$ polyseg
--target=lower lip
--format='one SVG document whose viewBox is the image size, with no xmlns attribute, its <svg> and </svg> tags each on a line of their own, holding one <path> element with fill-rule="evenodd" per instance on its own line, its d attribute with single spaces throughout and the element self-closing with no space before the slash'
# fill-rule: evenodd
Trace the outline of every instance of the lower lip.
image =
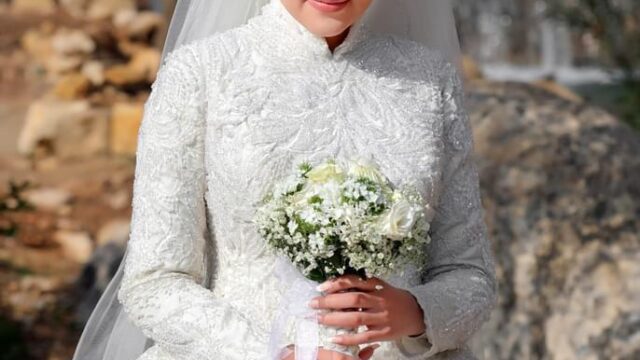
<svg viewBox="0 0 640 360">
<path fill-rule="evenodd" d="M 318 0 L 307 0 L 310 4 L 312 6 L 316 9 L 323 12 L 333 12 L 338 11 L 344 8 L 352 0 L 347 0 L 336 2 L 329 1 L 325 2 Z"/>
</svg>

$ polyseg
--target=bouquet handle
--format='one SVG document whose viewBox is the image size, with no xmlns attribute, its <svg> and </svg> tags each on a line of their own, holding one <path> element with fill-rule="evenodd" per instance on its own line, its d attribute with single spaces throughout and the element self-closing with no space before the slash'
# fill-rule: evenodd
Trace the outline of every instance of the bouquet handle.
<svg viewBox="0 0 640 360">
<path fill-rule="evenodd" d="M 343 346 L 329 341 L 333 336 L 350 332 L 355 333 L 353 329 L 325 326 L 318 323 L 315 315 L 317 310 L 308 307 L 308 301 L 314 297 L 322 295 L 316 288 L 318 283 L 303 276 L 285 256 L 279 256 L 276 261 L 275 273 L 281 282 L 288 285 L 288 289 L 284 294 L 272 326 L 269 341 L 269 355 L 271 360 L 281 360 L 281 347 L 286 325 L 291 316 L 295 321 L 295 346 L 296 360 L 316 360 L 319 347 L 343 353 L 357 359 L 359 346 Z"/>
</svg>

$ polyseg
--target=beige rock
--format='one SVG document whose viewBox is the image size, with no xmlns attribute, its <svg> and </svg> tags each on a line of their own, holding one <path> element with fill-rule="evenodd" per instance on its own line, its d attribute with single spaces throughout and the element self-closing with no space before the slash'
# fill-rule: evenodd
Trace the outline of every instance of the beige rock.
<svg viewBox="0 0 640 360">
<path fill-rule="evenodd" d="M 106 85 L 101 87 L 100 91 L 94 92 L 89 96 L 91 103 L 101 106 L 112 107 L 112 105 L 118 102 L 124 102 L 131 101 L 131 96 L 124 92 L 115 86 L 111 85 Z"/>
<path fill-rule="evenodd" d="M 105 201 L 112 209 L 117 210 L 121 210 L 126 208 L 131 205 L 131 199 L 130 194 L 128 190 L 123 189 L 113 194 L 106 195 Z"/>
<path fill-rule="evenodd" d="M 53 89 L 53 93 L 58 99 L 65 100 L 70 100 L 84 98 L 91 85 L 91 83 L 88 77 L 81 73 L 72 73 L 62 77 L 57 83 Z"/>
<path fill-rule="evenodd" d="M 144 75 L 144 77 L 147 82 L 153 82 L 157 74 L 160 65 L 161 53 L 157 49 L 153 48 L 149 48 L 135 54 L 133 58 L 131 63 L 131 67 L 137 72 Z"/>
<path fill-rule="evenodd" d="M 50 187 L 43 188 L 31 189 L 23 192 L 23 197 L 37 208 L 44 210 L 56 210 L 64 206 L 70 202 L 73 197 L 71 193 L 65 189 Z"/>
<path fill-rule="evenodd" d="M 64 102 L 41 100 L 31 104 L 26 114 L 24 124 L 18 139 L 18 152 L 23 155 L 31 155 L 35 150 L 37 145 L 40 140 L 54 138 L 58 131 L 59 122 L 68 117 L 77 116 L 88 111 L 90 107 L 88 102 L 84 101 Z"/>
<path fill-rule="evenodd" d="M 592 348 L 593 339 L 616 328 L 616 324 L 624 314 L 640 314 L 640 288 L 635 280 L 640 276 L 640 252 L 624 252 L 618 247 L 608 249 L 594 242 L 576 260 L 577 265 L 570 270 L 569 282 L 565 285 L 565 291 L 568 296 L 556 299 L 555 311 L 545 324 L 547 346 L 551 353 L 557 354 L 556 358 L 600 360 L 601 356 L 597 348 Z M 615 262 L 598 260 L 603 256 L 618 260 Z M 640 350 L 640 343 L 636 342 L 635 346 L 630 347 L 631 351 Z M 576 347 L 584 351 L 579 357 L 574 355 Z M 615 345 L 612 340 L 607 347 L 611 347 L 615 352 Z M 586 265 L 590 265 L 589 271 L 584 271 Z"/>
<path fill-rule="evenodd" d="M 12 0 L 12 11 L 16 13 L 27 13 L 31 12 L 44 13 L 49 14 L 54 12 L 56 8 L 55 0 Z"/>
<path fill-rule="evenodd" d="M 50 309 L 55 306 L 57 297 L 54 292 L 62 283 L 57 280 L 37 275 L 27 275 L 15 281 L 10 282 L 3 288 L 4 299 L 6 303 L 11 309 L 12 316 L 22 319 L 33 319 L 47 309 Z"/>
<path fill-rule="evenodd" d="M 83 225 L 80 220 L 76 219 L 77 218 L 65 217 L 60 217 L 56 219 L 56 226 L 58 230 L 79 231 L 83 229 Z"/>
<path fill-rule="evenodd" d="M 21 38 L 21 45 L 24 50 L 31 56 L 36 58 L 39 62 L 44 63 L 46 59 L 53 55 L 54 51 L 53 47 L 51 43 L 51 37 L 43 32 L 36 29 L 27 30 Z"/>
<path fill-rule="evenodd" d="M 144 105 L 140 103 L 118 103 L 113 106 L 111 119 L 110 123 L 111 129 L 110 149 L 111 153 L 119 155 L 135 156 L 137 141 L 139 127 L 143 117 Z"/>
<path fill-rule="evenodd" d="M 130 39 L 133 38 L 145 38 L 152 32 L 161 28 L 165 24 L 162 15 L 152 11 L 142 11 L 140 12 L 129 9 L 128 9 L 117 12 L 113 18 L 113 23 L 117 30 L 118 36 Z"/>
<path fill-rule="evenodd" d="M 87 11 L 87 16 L 92 19 L 100 19 L 107 18 L 113 16 L 117 12 L 124 9 L 136 9 L 136 0 L 90 0 Z"/>
<path fill-rule="evenodd" d="M 87 0 L 58 0 L 58 2 L 63 9 L 74 17 L 79 18 L 85 16 L 87 3 Z"/>
<path fill-rule="evenodd" d="M 34 165 L 34 169 L 43 173 L 47 172 L 51 172 L 59 170 L 61 161 L 57 157 L 47 156 L 43 157 L 35 156 L 38 160 Z M 48 153 L 44 155 L 49 155 Z"/>
<path fill-rule="evenodd" d="M 124 248 L 128 242 L 130 230 L 130 221 L 125 219 L 118 220 L 113 220 L 109 222 L 100 228 L 96 237 L 96 246 L 103 246 L 109 243 L 112 243 Z"/>
<path fill-rule="evenodd" d="M 99 61 L 91 60 L 93 61 L 88 61 L 83 64 L 81 71 L 83 75 L 87 77 L 93 86 L 100 86 L 104 84 L 105 80 L 104 69 L 104 65 Z"/>
<path fill-rule="evenodd" d="M 61 248 L 65 257 L 78 263 L 83 264 L 89 260 L 93 251 L 93 244 L 91 238 L 87 232 L 77 231 L 57 230 L 53 235 L 53 239 Z"/>
<path fill-rule="evenodd" d="M 78 29 L 72 29 L 60 28 L 51 39 L 51 47 L 59 54 L 65 55 L 76 54 L 89 54 L 96 50 L 96 45 L 92 38 L 86 33 Z"/>
<path fill-rule="evenodd" d="M 61 55 L 54 55 L 49 58 L 45 60 L 43 64 L 49 74 L 51 74 L 54 78 L 59 75 L 65 73 L 79 69 L 84 61 L 85 57 L 81 55 L 71 55 L 67 56 Z"/>
<path fill-rule="evenodd" d="M 105 70 L 105 74 L 104 72 L 106 82 L 113 84 L 117 86 L 121 86 L 129 84 L 135 84 L 140 82 L 144 77 L 134 71 L 127 65 L 114 65 Z"/>
<path fill-rule="evenodd" d="M 48 24 L 38 29 L 28 30 L 21 38 L 21 46 L 34 61 L 44 67 L 49 74 L 56 75 L 78 69 L 86 58 L 86 54 L 71 50 L 75 48 L 88 50 L 90 47 L 87 42 L 83 45 L 78 43 L 74 46 L 57 44 L 59 45 L 54 46 L 54 35 L 49 33 Z M 57 43 L 64 43 L 58 37 Z"/>
<path fill-rule="evenodd" d="M 105 77 L 108 83 L 120 86 L 137 84 L 142 83 L 148 83 L 153 81 L 159 68 L 161 55 L 158 50 L 151 48 L 144 49 L 141 49 L 135 52 L 130 62 L 124 65 L 116 65 L 106 70 Z"/>
<path fill-rule="evenodd" d="M 89 103 L 85 100 L 80 100 L 64 102 L 53 100 L 41 100 L 33 103 L 29 108 L 26 116 L 25 123 L 18 140 L 18 150 L 20 154 L 27 155 L 34 153 L 38 145 L 43 142 L 50 143 L 56 156 L 62 158 L 74 158 L 92 156 L 106 151 L 108 142 L 108 113 L 106 109 L 91 109 Z"/>
<path fill-rule="evenodd" d="M 51 292 L 63 285 L 62 279 L 57 278 L 53 278 L 42 276 L 30 276 L 21 279 L 19 286 L 21 290 L 33 291 L 37 291 L 41 293 Z"/>
<path fill-rule="evenodd" d="M 94 108 L 75 117 L 67 118 L 60 122 L 58 136 L 55 142 L 55 155 L 63 159 L 73 159 L 90 157 L 108 153 L 108 148 L 109 110 L 106 108 Z"/>
</svg>

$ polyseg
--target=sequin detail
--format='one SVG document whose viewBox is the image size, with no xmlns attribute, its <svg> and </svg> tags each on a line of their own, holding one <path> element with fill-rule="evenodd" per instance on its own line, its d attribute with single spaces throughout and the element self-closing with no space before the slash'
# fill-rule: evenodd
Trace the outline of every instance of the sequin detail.
<svg viewBox="0 0 640 360">
<path fill-rule="evenodd" d="M 411 292 L 424 310 L 425 336 L 383 342 L 372 359 L 473 359 L 465 343 L 487 318 L 495 300 L 495 274 L 480 198 L 477 170 L 472 158 L 473 142 L 471 128 L 462 103 L 462 88 L 455 69 L 437 53 L 415 42 L 392 35 L 374 34 L 358 22 L 343 44 L 331 52 L 325 42 L 310 33 L 290 16 L 278 0 L 272 0 L 247 24 L 183 46 L 171 52 L 153 85 L 139 133 L 130 242 L 119 299 L 133 322 L 156 343 L 140 358 L 146 360 L 265 360 L 269 328 L 286 285 L 278 283 L 273 273 L 274 262 L 251 219 L 257 202 L 272 180 L 289 173 L 300 160 L 319 161 L 328 156 L 372 155 L 393 183 L 414 182 L 421 188 L 432 224 L 432 242 L 428 247 L 430 266 L 423 274 L 412 270 L 384 279 Z M 293 343 L 293 324 L 287 328 L 287 343 Z"/>
</svg>

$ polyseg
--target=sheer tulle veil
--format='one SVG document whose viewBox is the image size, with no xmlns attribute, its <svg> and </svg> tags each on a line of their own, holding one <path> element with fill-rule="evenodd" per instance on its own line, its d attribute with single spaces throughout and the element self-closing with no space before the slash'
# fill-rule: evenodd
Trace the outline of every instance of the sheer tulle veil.
<svg viewBox="0 0 640 360">
<path fill-rule="evenodd" d="M 441 52 L 455 65 L 460 66 L 460 50 L 452 7 L 450 0 L 374 0 L 363 19 L 369 29 L 375 32 L 388 32 L 409 38 Z M 153 344 L 152 340 L 144 335 L 128 318 L 117 298 L 125 261 L 128 251 L 126 251 L 123 260 L 92 313 L 85 327 L 75 350 L 73 360 L 135 360 Z M 162 55 L 163 60 L 169 52 L 185 44 L 240 25 L 259 13 L 262 6 L 273 0 L 179 0 L 174 11 Z"/>
</svg>

